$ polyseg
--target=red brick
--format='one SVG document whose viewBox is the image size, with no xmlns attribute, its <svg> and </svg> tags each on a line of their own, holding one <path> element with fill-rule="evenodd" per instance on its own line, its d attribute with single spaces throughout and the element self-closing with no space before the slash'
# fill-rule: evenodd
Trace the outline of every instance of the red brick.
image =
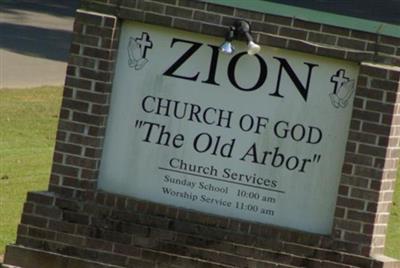
<svg viewBox="0 0 400 268">
<path fill-rule="evenodd" d="M 380 53 L 393 54 L 394 56 L 395 52 L 395 48 L 394 47 L 376 43 L 369 43 L 367 47 L 368 52 L 369 51 L 372 51 L 376 53 L 376 54 Z"/>
<path fill-rule="evenodd" d="M 100 138 L 83 135 L 72 133 L 71 133 L 69 137 L 69 142 L 86 146 L 95 147 L 100 147 L 102 144 L 103 143 L 103 139 Z M 82 158 L 81 161 L 82 163 Z"/>
<path fill-rule="evenodd" d="M 75 224 L 62 221 L 49 220 L 49 229 L 59 232 L 70 233 L 74 233 L 76 225 Z"/>
<path fill-rule="evenodd" d="M 353 173 L 353 165 L 349 164 L 347 164 L 345 163 L 342 168 L 342 173 L 350 175 Z"/>
<path fill-rule="evenodd" d="M 144 20 L 144 11 L 140 11 L 127 8 L 125 6 L 121 6 L 119 13 L 119 18 L 124 19 L 128 19 L 135 18 L 136 21 L 140 21 L 143 22 Z"/>
<path fill-rule="evenodd" d="M 360 200 L 349 198 L 339 196 L 337 200 L 337 205 L 343 207 L 355 209 L 363 210 L 365 206 L 365 202 L 362 200 Z M 352 189 L 352 193 L 353 191 L 355 189 Z M 352 197 L 354 197 L 353 195 Z"/>
<path fill-rule="evenodd" d="M 342 176 L 341 181 L 341 185 L 355 186 L 358 187 L 363 188 L 367 188 L 369 184 L 369 179 L 364 178 L 362 177 L 346 176 Z"/>
<path fill-rule="evenodd" d="M 299 51 L 310 53 L 315 53 L 317 47 L 306 42 L 299 41 L 295 40 L 290 40 L 289 39 L 287 48 Z"/>
<path fill-rule="evenodd" d="M 59 120 L 59 124 L 58 126 L 59 130 L 64 130 L 72 132 L 83 133 L 85 129 L 85 125 L 83 124 L 79 124 L 74 122 L 63 120 Z"/>
<path fill-rule="evenodd" d="M 294 19 L 294 21 L 293 26 L 296 27 L 303 29 L 313 30 L 316 31 L 320 31 L 321 27 L 321 24 L 305 21 L 297 19 Z"/>
<path fill-rule="evenodd" d="M 176 18 L 173 23 L 173 27 L 179 29 L 195 32 L 200 32 L 202 24 L 199 22 L 194 21 L 190 20 Z"/>
<path fill-rule="evenodd" d="M 30 203 L 26 202 L 23 207 L 23 213 L 26 214 L 32 214 L 34 210 L 34 206 L 35 207 L 33 203 Z"/>
<path fill-rule="evenodd" d="M 90 115 L 88 114 L 78 112 L 74 112 L 73 115 L 73 120 L 80 123 L 85 123 L 93 125 L 104 125 L 105 121 L 105 117 L 103 116 Z"/>
<path fill-rule="evenodd" d="M 76 110 L 84 112 L 88 112 L 89 104 L 85 102 L 80 101 L 75 99 L 70 99 L 64 98 L 62 102 L 62 107 L 65 108 Z"/>
<path fill-rule="evenodd" d="M 383 173 L 381 169 L 377 169 L 369 167 L 366 167 L 359 166 L 355 167 L 355 175 L 362 176 L 366 178 L 370 178 L 375 180 L 379 180 L 383 177 Z"/>
<path fill-rule="evenodd" d="M 74 78 L 74 77 L 67 76 L 66 78 L 65 85 L 73 88 L 77 88 L 89 90 L 91 89 L 92 82 L 90 81 L 78 78 Z"/>
<path fill-rule="evenodd" d="M 114 30 L 109 28 L 106 28 L 98 26 L 94 26 L 88 25 L 87 27 L 86 25 L 85 35 L 87 36 L 91 36 L 105 38 L 112 38 L 113 34 L 114 34 Z"/>
<path fill-rule="evenodd" d="M 85 26 L 80 22 L 77 20 L 75 20 L 73 26 L 73 31 L 74 33 L 78 33 L 82 34 L 84 31 Z"/>
<path fill-rule="evenodd" d="M 89 216 L 84 214 L 73 212 L 68 211 L 64 211 L 63 216 L 63 220 L 68 222 L 71 223 L 77 223 L 83 225 L 88 225 L 89 223 Z"/>
<path fill-rule="evenodd" d="M 117 26 L 118 28 L 117 21 L 115 18 L 111 17 L 104 17 L 103 20 L 103 27 L 110 28 L 114 28 L 114 30 Z"/>
<path fill-rule="evenodd" d="M 365 165 L 372 165 L 373 156 L 363 155 L 358 154 L 346 153 L 345 160 L 346 162 L 351 163 Z M 369 151 L 368 149 L 367 151 Z"/>
<path fill-rule="evenodd" d="M 398 82 L 394 81 L 385 80 L 377 79 L 372 79 L 371 83 L 371 87 L 385 90 L 394 91 L 398 91 L 396 90 L 400 87 L 399 86 Z"/>
<path fill-rule="evenodd" d="M 98 46 L 100 39 L 99 37 L 95 36 L 91 36 L 80 34 L 73 34 L 72 39 L 73 44 L 88 46 L 92 46 L 94 47 Z"/>
<path fill-rule="evenodd" d="M 207 10 L 212 12 L 219 13 L 227 15 L 233 15 L 234 13 L 234 8 L 227 6 L 224 5 L 220 5 L 208 3 L 207 8 Z"/>
<path fill-rule="evenodd" d="M 87 148 L 86 147 L 84 154 L 85 157 L 94 158 L 100 158 L 102 153 L 102 150 L 101 149 Z"/>
<path fill-rule="evenodd" d="M 100 138 L 104 137 L 105 135 L 105 131 L 106 131 L 105 127 L 101 127 L 91 126 L 89 128 L 88 135 L 90 136 L 94 136 Z"/>
<path fill-rule="evenodd" d="M 346 38 L 339 38 L 338 41 L 338 45 L 343 47 L 352 49 L 363 50 L 366 48 L 366 42 L 364 41 L 360 41 L 352 39 Z"/>
<path fill-rule="evenodd" d="M 17 230 L 17 234 L 20 236 L 26 236 L 28 233 L 28 226 L 21 224 L 19 224 Z"/>
<path fill-rule="evenodd" d="M 104 49 L 95 48 L 89 47 L 84 47 L 83 54 L 83 55 L 95 58 L 104 59 L 108 59 L 110 58 L 112 54 L 110 50 Z"/>
<path fill-rule="evenodd" d="M 351 37 L 352 37 L 364 40 L 375 41 L 377 40 L 377 35 L 375 34 L 360 31 L 352 30 L 351 33 Z"/>
<path fill-rule="evenodd" d="M 220 20 L 221 20 L 221 16 L 219 15 L 213 14 L 208 12 L 196 11 L 194 13 L 194 20 L 204 21 L 205 22 L 215 24 L 219 24 Z"/>
<path fill-rule="evenodd" d="M 97 166 L 97 160 L 93 160 L 75 156 L 67 156 L 66 159 L 65 163 L 68 165 L 77 166 L 90 169 L 95 169 Z"/>
<path fill-rule="evenodd" d="M 389 74 L 389 79 L 395 81 L 395 82 L 399 82 L 400 80 L 400 72 L 398 71 L 390 71 Z"/>
<path fill-rule="evenodd" d="M 38 238 L 46 240 L 53 240 L 55 237 L 56 232 L 46 230 L 44 229 L 37 228 L 30 226 L 28 229 L 28 236 L 35 237 L 33 238 Z"/>
<path fill-rule="evenodd" d="M 282 36 L 293 37 L 291 38 L 301 39 L 305 40 L 307 35 L 307 32 L 303 30 L 296 29 L 284 27 L 281 27 L 279 31 L 279 34 Z"/>
<path fill-rule="evenodd" d="M 59 117 L 60 119 L 64 119 L 69 120 L 70 118 L 70 110 L 66 109 L 64 109 L 62 108 L 60 112 Z"/>
<path fill-rule="evenodd" d="M 272 36 L 261 34 L 260 33 L 260 38 L 259 42 L 262 44 L 269 45 L 275 47 L 279 47 L 283 48 L 287 46 L 287 44 L 288 40 L 284 38 L 280 37 Z"/>
<path fill-rule="evenodd" d="M 168 27 L 171 26 L 172 22 L 172 17 L 170 17 L 159 15 L 152 13 L 147 13 L 146 11 L 144 19 L 145 22 Z"/>
<path fill-rule="evenodd" d="M 351 197 L 356 198 L 362 199 L 363 200 L 374 201 L 378 201 L 379 197 L 379 192 L 362 189 L 354 188 L 351 191 Z"/>
<path fill-rule="evenodd" d="M 259 22 L 252 22 L 252 31 L 255 32 L 269 33 L 273 34 L 277 34 L 278 32 L 279 27 L 278 26 L 267 23 Z M 231 25 L 230 23 L 227 25 Z M 223 24 L 225 24 L 224 22 Z"/>
<path fill-rule="evenodd" d="M 21 223 L 26 225 L 30 225 L 44 228 L 47 226 L 47 222 L 48 222 L 46 218 L 30 215 L 23 214 L 21 219 Z"/>
<path fill-rule="evenodd" d="M 179 0 L 178 3 L 179 6 L 182 6 L 195 9 L 205 9 L 206 3 L 204 2 L 188 0 Z"/>
<path fill-rule="evenodd" d="M 93 104 L 90 112 L 93 114 L 100 115 L 106 115 L 104 116 L 108 115 L 109 111 L 109 106 L 107 105 L 103 105 Z M 88 134 L 91 135 L 93 134 Z"/>
<path fill-rule="evenodd" d="M 68 176 L 77 176 L 79 171 L 80 170 L 74 167 L 70 167 L 62 165 L 57 164 L 53 164 L 52 169 L 52 173 L 55 173 Z"/>
<path fill-rule="evenodd" d="M 138 3 L 138 9 L 146 11 L 148 11 L 156 13 L 164 14 L 165 12 L 165 5 L 159 4 L 160 3 L 151 2 L 147 2 L 141 1 L 139 2 Z"/>
<path fill-rule="evenodd" d="M 56 236 L 55 240 L 61 242 L 65 244 L 69 244 L 74 246 L 81 247 L 84 245 L 84 241 L 86 240 L 84 237 L 75 235 L 58 232 Z"/>
<path fill-rule="evenodd" d="M 78 11 L 77 13 L 76 11 L 76 21 L 78 21 L 83 24 L 94 25 L 99 25 L 99 27 L 102 23 L 103 16 L 92 14 L 86 12 L 82 12 Z"/>
<path fill-rule="evenodd" d="M 87 247 L 93 249 L 107 251 L 111 252 L 113 247 L 113 243 L 99 239 L 90 238 L 86 238 L 85 245 Z M 121 253 L 117 251 L 115 251 L 113 252 L 119 253 Z M 117 244 L 115 244 L 115 247 L 117 247 Z"/>
<path fill-rule="evenodd" d="M 346 144 L 346 152 L 354 153 L 356 152 L 357 144 L 353 142 L 348 141 Z"/>
<path fill-rule="evenodd" d="M 54 219 L 58 219 L 60 218 L 62 213 L 61 210 L 57 209 L 58 208 L 46 206 L 36 205 L 35 210 L 35 214 L 45 217 Z"/>
<path fill-rule="evenodd" d="M 339 218 L 343 218 L 345 215 L 345 210 L 344 208 L 336 207 L 335 212 L 335 217 Z"/>
<path fill-rule="evenodd" d="M 344 50 L 336 49 L 332 47 L 317 47 L 317 53 L 322 56 L 333 57 L 337 58 L 344 59 L 346 54 Z"/>
<path fill-rule="evenodd" d="M 27 201 L 30 201 L 34 203 L 45 205 L 52 205 L 54 202 L 54 197 L 50 194 L 49 194 L 42 192 L 28 192 L 27 199 Z"/>
<path fill-rule="evenodd" d="M 338 228 L 342 230 L 350 231 L 355 232 L 360 232 L 361 230 L 362 225 L 360 222 L 345 220 L 340 219 L 336 219 L 335 224 L 336 228 Z"/>
<path fill-rule="evenodd" d="M 377 140 L 377 136 L 373 134 L 370 134 L 362 132 L 350 131 L 349 134 L 349 140 L 357 142 L 361 142 L 373 145 L 375 145 Z"/>
<path fill-rule="evenodd" d="M 357 211 L 351 210 L 349 210 L 347 215 L 348 219 L 352 220 L 359 221 L 367 223 L 373 223 L 375 218 L 375 214 L 371 213 Z"/>
<path fill-rule="evenodd" d="M 81 174 L 81 178 L 91 180 L 96 180 L 98 177 L 99 171 L 97 170 L 82 169 Z"/>
<path fill-rule="evenodd" d="M 70 187 L 75 188 L 81 188 L 80 185 L 80 180 L 79 180 L 75 178 L 68 177 L 64 177 L 62 181 L 62 186 Z"/>
<path fill-rule="evenodd" d="M 385 157 L 386 155 L 386 149 L 382 147 L 373 146 L 362 144 L 361 145 L 360 143 L 358 152 L 362 154 L 365 154 L 377 157 Z"/>
<path fill-rule="evenodd" d="M 374 52 L 366 51 L 367 52 L 349 50 L 346 54 L 346 60 L 351 61 L 358 62 L 373 61 L 375 56 L 375 54 Z"/>
<path fill-rule="evenodd" d="M 96 82 L 94 88 L 96 92 L 108 93 L 111 92 L 112 86 L 112 84 L 110 83 Z"/>
<path fill-rule="evenodd" d="M 361 130 L 361 121 L 353 119 L 352 119 L 350 123 L 350 130 L 354 130 L 357 131 Z"/>
<path fill-rule="evenodd" d="M 77 55 L 70 55 L 69 58 L 69 64 L 78 66 L 79 67 L 83 67 L 93 69 L 95 68 L 95 60 L 91 58 L 84 57 Z"/>
<path fill-rule="evenodd" d="M 59 176 L 55 174 L 51 174 L 50 177 L 49 184 L 54 185 L 60 185 L 61 180 L 60 176 Z"/>
<path fill-rule="evenodd" d="M 373 260 L 372 258 L 365 258 L 361 256 L 351 255 L 349 254 L 345 254 L 343 260 L 345 263 L 349 263 L 355 266 L 360 267 L 371 267 Z M 369 236 L 364 236 L 360 235 L 356 237 L 353 236 L 353 238 L 358 239 L 362 241 L 367 241 L 366 243 L 372 239 L 367 237 Z"/>
<path fill-rule="evenodd" d="M 288 17 L 278 16 L 268 14 L 266 15 L 265 16 L 265 21 L 272 23 L 286 25 L 291 25 L 292 23 L 292 19 Z"/>
<path fill-rule="evenodd" d="M 348 195 L 349 191 L 349 187 L 344 185 L 340 185 L 339 188 L 339 195 L 346 196 Z"/>
<path fill-rule="evenodd" d="M 345 36 L 349 36 L 350 34 L 350 30 L 345 28 L 335 27 L 337 26 L 322 25 L 322 31 L 325 32 L 340 35 Z"/>
<path fill-rule="evenodd" d="M 322 44 L 335 45 L 337 40 L 337 37 L 333 35 L 324 34 L 320 33 L 310 32 L 308 34 L 308 38 L 307 40 L 311 42 L 322 43 Z"/>
<path fill-rule="evenodd" d="M 73 91 L 75 91 L 71 88 L 66 86 L 65 85 L 63 93 L 63 97 L 70 98 L 73 96 Z"/>
<path fill-rule="evenodd" d="M 74 55 L 72 54 L 79 55 L 81 52 L 81 46 L 77 44 L 71 44 L 70 47 L 69 51 L 70 55 Z"/>
<path fill-rule="evenodd" d="M 64 142 L 66 141 L 67 133 L 63 131 L 57 131 L 56 136 L 56 141 Z M 58 159 L 59 161 L 60 157 L 61 156 L 56 155 L 58 156 L 54 156 L 54 160 Z M 61 157 L 62 159 L 62 156 Z"/>
<path fill-rule="evenodd" d="M 365 98 L 370 99 L 380 101 L 384 100 L 384 91 L 382 90 L 378 90 L 361 87 L 359 87 L 358 90 L 358 96 L 363 97 L 367 97 Z"/>
</svg>

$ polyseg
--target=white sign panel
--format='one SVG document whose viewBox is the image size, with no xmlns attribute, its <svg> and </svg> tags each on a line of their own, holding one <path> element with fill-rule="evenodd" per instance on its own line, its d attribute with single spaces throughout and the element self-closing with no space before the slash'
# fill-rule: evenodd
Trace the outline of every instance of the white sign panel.
<svg viewBox="0 0 400 268">
<path fill-rule="evenodd" d="M 317 233 L 329 234 L 331 230 L 337 193 L 351 113 L 358 67 L 353 63 L 265 46 L 257 56 L 247 56 L 245 43 L 236 42 L 237 48 L 235 55 L 219 54 L 218 47 L 223 40 L 218 38 L 166 28 L 130 22 L 123 24 L 111 102 L 111 106 L 100 172 L 99 187 L 103 190 L 151 201 L 213 214 L 287 227 Z"/>
</svg>

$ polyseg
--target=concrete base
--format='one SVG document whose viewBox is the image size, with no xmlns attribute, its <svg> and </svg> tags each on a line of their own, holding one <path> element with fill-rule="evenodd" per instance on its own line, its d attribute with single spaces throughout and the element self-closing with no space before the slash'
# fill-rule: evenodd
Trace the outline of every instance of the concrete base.
<svg viewBox="0 0 400 268">
<path fill-rule="evenodd" d="M 6 252 L 3 267 L 10 267 L 31 268 L 122 268 L 122 267 L 113 265 L 109 265 L 85 260 L 73 257 L 44 251 L 15 245 L 10 245 L 6 247 Z"/>
</svg>

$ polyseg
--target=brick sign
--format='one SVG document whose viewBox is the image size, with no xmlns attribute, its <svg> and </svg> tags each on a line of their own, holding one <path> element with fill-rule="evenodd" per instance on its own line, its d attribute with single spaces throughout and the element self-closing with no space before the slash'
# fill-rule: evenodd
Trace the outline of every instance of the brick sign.
<svg viewBox="0 0 400 268">
<path fill-rule="evenodd" d="M 244 44 L 239 45 L 236 53 L 230 56 L 219 53 L 218 46 L 222 39 L 149 25 L 128 22 L 123 25 L 113 89 L 110 112 L 100 172 L 99 187 L 104 190 L 155 202 L 226 216 L 264 223 L 268 223 L 311 232 L 327 234 L 331 232 L 336 199 L 350 119 L 358 69 L 358 64 L 285 50 L 266 47 L 256 56 L 248 56 Z"/>
</svg>

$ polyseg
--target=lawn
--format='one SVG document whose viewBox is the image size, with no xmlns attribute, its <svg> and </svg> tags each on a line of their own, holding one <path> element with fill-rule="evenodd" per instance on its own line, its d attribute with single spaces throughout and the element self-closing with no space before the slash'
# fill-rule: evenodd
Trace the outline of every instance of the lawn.
<svg viewBox="0 0 400 268">
<path fill-rule="evenodd" d="M 56 128 L 62 91 L 60 87 L 40 87 L 42 88 L 12 90 L 0 89 L 0 254 L 3 254 L 5 245 L 14 241 L 16 237 L 16 228 L 20 220 L 21 210 L 28 190 L 42 190 L 47 188 L 51 161 L 55 138 Z"/>
<path fill-rule="evenodd" d="M 33 89 L 19 90 L 0 89 L 0 218 L 0 255 L 4 253 L 4 246 L 15 241 L 16 233 L 16 228 L 20 220 L 21 209 L 26 197 L 26 191 L 43 190 L 47 187 L 54 144 L 58 114 L 62 92 L 60 87 L 42 87 Z M 388 231 L 386 254 L 400 259 L 400 179 L 397 179 L 397 188 Z"/>
<path fill-rule="evenodd" d="M 400 169 L 398 169 L 397 176 L 396 189 L 393 201 L 393 204 L 391 212 L 387 234 L 387 238 L 385 252 L 386 255 L 400 259 Z"/>
</svg>

